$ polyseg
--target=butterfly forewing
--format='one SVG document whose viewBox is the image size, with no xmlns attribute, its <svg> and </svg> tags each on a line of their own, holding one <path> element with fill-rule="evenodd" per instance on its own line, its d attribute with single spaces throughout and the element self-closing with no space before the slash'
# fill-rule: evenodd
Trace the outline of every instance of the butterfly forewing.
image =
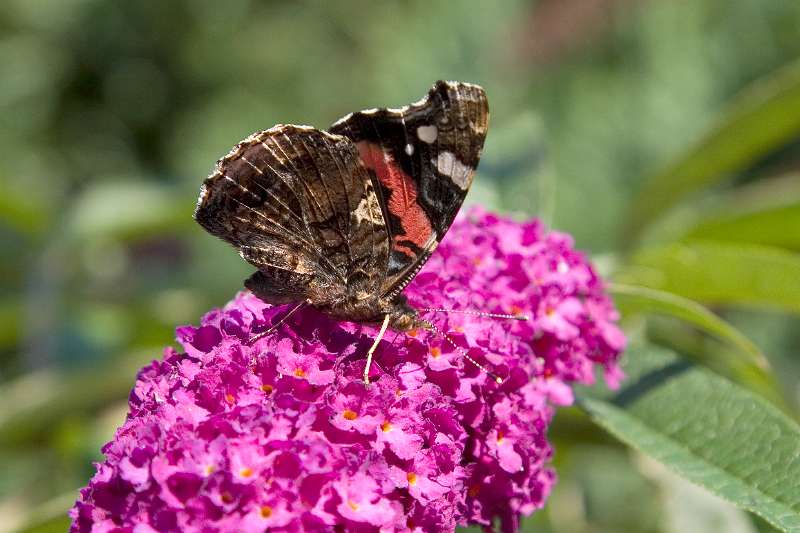
<svg viewBox="0 0 800 533">
<path fill-rule="evenodd" d="M 399 109 L 383 108 L 353 113 L 336 122 L 329 131 L 352 139 L 378 190 L 390 240 L 390 257 L 387 274 L 380 289 L 384 294 L 399 292 L 419 269 L 449 228 L 468 191 L 481 154 L 488 126 L 488 105 L 483 89 L 472 84 L 439 81 L 435 84 L 426 97 L 415 103 Z"/>
</svg>

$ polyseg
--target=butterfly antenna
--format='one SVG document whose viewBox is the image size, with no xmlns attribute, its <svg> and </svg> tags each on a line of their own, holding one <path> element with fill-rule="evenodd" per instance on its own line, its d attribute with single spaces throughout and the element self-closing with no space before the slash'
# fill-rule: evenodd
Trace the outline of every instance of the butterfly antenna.
<svg viewBox="0 0 800 533">
<path fill-rule="evenodd" d="M 455 342 L 439 328 L 434 324 L 426 319 L 421 321 L 425 328 L 435 333 L 441 337 L 453 347 L 456 351 L 456 352 L 473 365 L 485 373 L 490 377 L 498 384 L 502 384 L 504 380 L 499 376 L 474 359 L 461 347 L 455 344 Z"/>
<path fill-rule="evenodd" d="M 422 308 L 421 311 L 428 312 L 435 312 L 451 314 L 459 314 L 473 316 L 502 319 L 507 319 L 525 321 L 530 320 L 529 315 L 519 314 L 514 314 L 492 313 L 468 310 L 461 310 L 442 308 Z"/>
<path fill-rule="evenodd" d="M 295 313 L 303 307 L 310 303 L 308 300 L 299 303 L 282 316 L 280 320 L 265 331 L 255 335 L 249 339 L 249 344 L 251 345 L 260 339 L 274 331 L 284 323 Z"/>
</svg>

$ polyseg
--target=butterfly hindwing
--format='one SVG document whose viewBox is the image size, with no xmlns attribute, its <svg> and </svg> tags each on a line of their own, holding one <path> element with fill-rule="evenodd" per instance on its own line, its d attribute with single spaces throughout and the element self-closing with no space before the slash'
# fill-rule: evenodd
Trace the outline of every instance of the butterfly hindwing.
<svg viewBox="0 0 800 533">
<path fill-rule="evenodd" d="M 303 126 L 281 125 L 248 137 L 217 163 L 216 169 L 204 182 L 194 217 L 206 230 L 239 248 L 241 256 L 260 270 L 247 281 L 247 286 L 265 300 L 276 304 L 309 299 L 321 304 L 343 298 L 347 290 L 366 290 L 380 284 L 388 263 L 388 237 L 377 193 L 353 143 L 347 138 Z"/>
<path fill-rule="evenodd" d="M 483 88 L 467 83 L 438 81 L 426 97 L 415 103 L 399 109 L 388 108 L 367 110 L 351 114 L 336 122 L 328 131 L 350 138 L 356 145 L 364 165 L 369 171 L 379 195 L 388 233 L 390 253 L 387 271 L 380 290 L 385 294 L 397 294 L 420 268 L 449 228 L 468 191 L 481 154 L 488 126 L 488 104 Z"/>
</svg>

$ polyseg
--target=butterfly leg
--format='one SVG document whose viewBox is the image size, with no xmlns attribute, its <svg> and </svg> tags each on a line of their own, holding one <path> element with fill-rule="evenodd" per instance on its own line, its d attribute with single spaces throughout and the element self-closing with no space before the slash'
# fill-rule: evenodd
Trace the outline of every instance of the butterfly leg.
<svg viewBox="0 0 800 533">
<path fill-rule="evenodd" d="M 365 385 L 369 385 L 369 371 L 371 366 L 373 354 L 386 332 L 390 319 L 390 314 L 385 315 L 385 316 L 378 334 L 372 345 L 368 351 L 367 356 L 367 360 L 364 371 L 363 379 Z"/>
<path fill-rule="evenodd" d="M 279 321 L 265 331 L 257 334 L 251 337 L 248 342 L 248 345 L 252 345 L 258 340 L 271 333 L 281 326 L 284 323 L 296 312 L 306 305 L 311 303 L 307 300 L 298 304 L 281 317 Z"/>
</svg>

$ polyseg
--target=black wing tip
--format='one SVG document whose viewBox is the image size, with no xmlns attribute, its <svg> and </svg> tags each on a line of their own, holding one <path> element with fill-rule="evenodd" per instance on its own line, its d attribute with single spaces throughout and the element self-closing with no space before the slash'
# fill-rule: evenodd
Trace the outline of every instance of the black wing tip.
<svg viewBox="0 0 800 533">
<path fill-rule="evenodd" d="M 467 82 L 444 80 L 437 80 L 423 97 L 416 101 L 398 108 L 387 107 L 366 109 L 350 113 L 335 121 L 328 129 L 329 132 L 338 133 L 345 123 L 356 117 L 370 117 L 382 115 L 391 115 L 402 114 L 413 108 L 420 108 L 428 105 L 431 100 L 438 97 L 441 98 L 451 99 L 456 95 L 473 94 L 476 101 L 481 101 L 486 102 L 486 94 L 484 89 L 480 85 Z"/>
<path fill-rule="evenodd" d="M 428 94 L 423 101 L 433 97 L 438 94 L 446 98 L 461 97 L 465 97 L 476 100 L 486 100 L 486 93 L 483 87 L 477 84 L 466 82 L 442 80 L 438 80 L 431 88 Z"/>
<path fill-rule="evenodd" d="M 465 82 L 452 80 L 442 80 L 440 79 L 435 82 L 432 88 L 432 90 L 443 88 L 459 88 L 459 87 L 468 89 L 475 90 L 485 93 L 484 89 L 481 85 L 469 82 Z"/>
</svg>

